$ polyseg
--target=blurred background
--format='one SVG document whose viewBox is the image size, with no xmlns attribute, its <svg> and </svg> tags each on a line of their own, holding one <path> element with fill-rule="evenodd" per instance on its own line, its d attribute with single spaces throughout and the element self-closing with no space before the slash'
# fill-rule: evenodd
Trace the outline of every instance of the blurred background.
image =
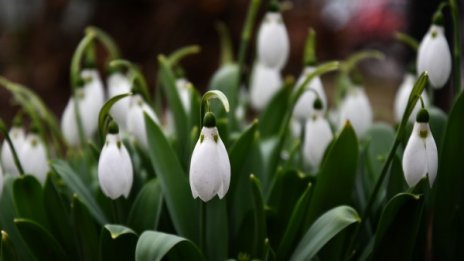
<svg viewBox="0 0 464 261">
<path fill-rule="evenodd" d="M 60 118 L 70 94 L 69 67 L 72 55 L 83 34 L 84 28 L 89 25 L 100 27 L 115 39 L 121 50 L 123 57 L 139 65 L 153 89 L 155 85 L 158 54 L 167 54 L 185 45 L 198 44 L 202 49 L 200 54 L 186 58 L 183 63 L 188 79 L 201 90 L 207 89 L 208 81 L 218 66 L 219 56 L 219 42 L 215 26 L 216 21 L 222 21 L 229 27 L 236 51 L 249 0 L 0 0 L 0 75 L 34 89 Z M 406 67 L 415 58 L 415 52 L 393 38 L 394 31 L 406 32 L 419 41 L 429 27 L 432 14 L 441 1 L 434 0 L 289 0 L 290 8 L 282 14 L 289 33 L 291 48 L 290 58 L 283 74 L 298 76 L 302 68 L 302 54 L 308 27 L 314 27 L 318 33 L 317 54 L 319 61 L 343 59 L 353 52 L 367 48 L 380 50 L 387 55 L 383 61 L 371 60 L 361 63 L 360 67 L 371 103 L 374 108 L 376 120 L 392 120 L 393 99 Z M 0 88 L 0 117 L 9 122 L 18 108 L 11 107 L 11 95 Z M 436 94 L 436 100 L 443 109 L 448 110 L 451 88 L 447 86 Z M 449 44 L 452 40 L 450 35 L 451 21 L 449 10 L 445 8 L 445 25 Z M 323 78 L 329 96 L 333 85 L 333 75 Z M 248 64 L 253 61 L 255 50 L 254 38 L 249 49 Z M 263 0 L 257 23 L 256 30 L 265 12 L 267 1 Z M 463 5 L 462 1 L 458 1 L 462 12 Z"/>
</svg>

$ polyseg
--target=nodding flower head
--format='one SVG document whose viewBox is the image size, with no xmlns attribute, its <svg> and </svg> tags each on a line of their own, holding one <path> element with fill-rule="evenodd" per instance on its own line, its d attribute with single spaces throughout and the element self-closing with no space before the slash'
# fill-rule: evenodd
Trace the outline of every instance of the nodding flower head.
<svg viewBox="0 0 464 261">
<path fill-rule="evenodd" d="M 358 86 L 354 86 L 354 87 L 350 89 L 348 94 L 343 100 L 340 107 L 339 124 L 340 130 L 344 126 L 346 121 L 349 120 L 351 123 L 358 137 L 363 137 L 368 128 L 372 125 L 373 117 L 372 109 L 367 96 L 363 88 Z"/>
<path fill-rule="evenodd" d="M 145 122 L 144 113 L 146 113 L 155 123 L 159 124 L 159 120 L 154 111 L 143 99 L 141 95 L 137 94 L 130 97 L 129 110 L 126 117 L 127 130 L 143 148 L 148 149 L 148 141 Z"/>
<path fill-rule="evenodd" d="M 12 174 L 16 176 L 19 175 L 19 170 L 18 170 L 14 160 L 13 154 L 10 147 L 8 143 L 4 140 L 2 144 L 1 153 L 1 162 L 3 165 L 5 173 Z M 19 153 L 24 145 L 26 138 L 26 134 L 23 127 L 20 125 L 14 124 L 12 128 L 9 131 L 9 135 L 16 152 Z"/>
<path fill-rule="evenodd" d="M 405 148 L 403 156 L 402 164 L 405 177 L 407 183 L 410 187 L 414 187 L 422 178 L 428 176 L 430 187 L 433 184 L 436 177 L 438 166 L 438 161 L 437 148 L 429 126 L 429 117 L 428 113 L 425 109 L 421 109 L 418 114 L 410 137 Z"/>
<path fill-rule="evenodd" d="M 413 74 L 406 74 L 403 81 L 400 86 L 396 94 L 394 102 L 394 114 L 396 122 L 400 122 L 402 118 L 406 108 L 408 102 L 409 96 L 413 89 L 416 78 Z M 412 113 L 408 120 L 412 123 L 416 122 L 415 121 L 415 116 L 421 108 L 420 103 L 416 103 Z M 429 107 L 429 101 L 427 93 L 423 92 L 421 96 L 425 107 Z"/>
<path fill-rule="evenodd" d="M 301 121 L 309 118 L 313 113 L 313 104 L 317 97 L 315 93 L 311 91 L 305 91 L 298 100 L 296 104 L 293 112 L 293 116 L 297 119 Z M 319 77 L 314 77 L 308 84 L 308 89 L 311 89 L 315 91 L 321 100 L 323 107 L 327 104 L 327 100 L 325 92 L 321 81 Z M 309 74 L 315 70 L 315 67 L 311 66 L 307 66 L 299 78 L 296 84 L 297 87 L 301 85 Z M 322 111 L 325 112 L 326 108 L 322 107 Z"/>
<path fill-rule="evenodd" d="M 281 70 L 286 64 L 289 54 L 289 40 L 287 31 L 280 12 L 276 11 L 270 11 L 266 13 L 258 32 L 257 43 L 257 50 L 258 60 L 264 64 L 265 66 Z"/>
<path fill-rule="evenodd" d="M 282 81 L 279 69 L 270 68 L 264 65 L 257 61 L 254 66 L 251 78 L 250 85 L 250 100 L 252 107 L 256 110 L 260 111 L 264 109 L 282 85 Z"/>
<path fill-rule="evenodd" d="M 108 94 L 109 98 L 122 94 L 129 93 L 131 90 L 131 82 L 129 78 L 126 74 L 119 71 L 112 71 L 107 80 L 108 90 Z M 110 114 L 122 129 L 126 129 L 126 125 L 127 113 L 129 109 L 129 99 L 125 98 L 127 99 L 122 99 L 117 102 L 111 107 Z"/>
<path fill-rule="evenodd" d="M 33 129 L 27 136 L 23 146 L 18 153 L 18 157 L 21 163 L 24 170 L 25 174 L 29 174 L 35 176 L 39 182 L 43 185 L 45 182 L 47 174 L 49 171 L 48 159 L 45 144 L 35 130 Z"/>
<path fill-rule="evenodd" d="M 231 169 L 228 155 L 225 147 L 219 135 L 216 125 L 214 114 L 210 112 L 207 112 L 204 118 L 203 127 L 201 131 L 200 137 L 193 151 L 190 166 L 189 179 L 193 197 L 195 198 L 199 197 L 202 201 L 206 202 L 212 199 L 217 194 L 221 200 L 229 189 Z"/>
</svg>

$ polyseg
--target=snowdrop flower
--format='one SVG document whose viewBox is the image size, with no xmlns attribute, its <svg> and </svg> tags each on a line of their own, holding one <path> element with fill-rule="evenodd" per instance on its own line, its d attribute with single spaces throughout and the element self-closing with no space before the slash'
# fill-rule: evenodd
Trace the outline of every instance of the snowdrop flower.
<svg viewBox="0 0 464 261">
<path fill-rule="evenodd" d="M 118 132 L 118 127 L 113 121 L 110 125 L 109 132 L 106 137 L 105 143 L 100 155 L 98 165 L 98 178 L 101 189 L 105 195 L 114 200 L 122 196 L 128 198 L 133 182 L 133 169 L 130 156 L 126 148 L 122 142 Z"/>
<path fill-rule="evenodd" d="M 18 154 L 18 157 L 21 163 L 24 170 L 25 174 L 29 174 L 35 176 L 39 182 L 43 185 L 46 179 L 46 176 L 50 169 L 49 168 L 46 148 L 44 143 L 34 129 L 30 134 L 28 134 L 24 143 Z"/>
<path fill-rule="evenodd" d="M 428 123 L 429 119 L 428 112 L 423 108 L 417 115 L 416 121 L 414 125 L 413 130 L 406 146 L 403 156 L 402 164 L 405 177 L 407 184 L 411 187 L 415 186 L 423 177 L 428 176 L 430 187 L 433 184 L 436 177 L 438 165 L 438 161 L 437 148 Z"/>
<path fill-rule="evenodd" d="M 414 86 L 416 79 L 415 75 L 410 74 L 406 74 L 403 81 L 400 86 L 396 94 L 394 105 L 394 114 L 396 122 L 400 122 L 402 118 L 407 105 L 410 94 Z M 420 103 L 416 103 L 416 105 L 413 110 L 409 119 L 409 122 L 414 123 L 415 119 L 414 115 L 418 113 L 421 108 Z M 429 101 L 427 93 L 423 92 L 421 96 L 425 107 L 429 107 Z"/>
<path fill-rule="evenodd" d="M 319 77 L 315 77 L 308 83 L 308 89 L 303 93 L 298 100 L 296 104 L 293 112 L 293 116 L 298 120 L 305 120 L 311 116 L 313 111 L 313 104 L 316 99 L 316 95 L 314 92 L 307 90 L 311 89 L 315 91 L 321 100 L 323 105 L 327 104 L 327 100 L 323 86 L 321 81 Z M 297 81 L 296 86 L 299 87 L 303 83 L 307 76 L 315 70 L 315 67 L 311 66 L 307 66 L 302 73 Z M 324 107 L 320 109 L 324 112 L 326 108 Z"/>
<path fill-rule="evenodd" d="M 159 124 L 158 118 L 153 110 L 143 99 L 141 95 L 137 94 L 130 97 L 129 110 L 126 117 L 127 130 L 146 150 L 149 147 L 145 124 L 144 113 L 146 113 L 155 123 Z"/>
<path fill-rule="evenodd" d="M 107 80 L 108 90 L 108 94 L 109 98 L 122 94 L 129 93 L 131 90 L 131 82 L 127 75 L 123 73 L 118 71 L 113 71 L 110 75 Z M 110 113 L 111 115 L 121 128 L 122 129 L 126 129 L 126 116 L 129 109 L 129 99 L 121 99 L 114 104 L 111 108 Z"/>
<path fill-rule="evenodd" d="M 289 41 L 288 34 L 281 15 L 277 10 L 267 12 L 259 29 L 257 39 L 257 50 L 258 60 L 268 67 L 278 69 L 282 69 L 287 61 L 289 54 Z"/>
<path fill-rule="evenodd" d="M 325 152 L 333 137 L 332 131 L 328 122 L 323 115 L 323 106 L 321 100 L 317 99 L 314 103 L 313 110 L 311 118 L 307 120 L 305 127 L 305 133 L 303 145 L 303 150 L 304 162 L 308 165 L 316 169 L 318 169 Z"/>
<path fill-rule="evenodd" d="M 2 144 L 1 153 L 1 162 L 3 165 L 5 172 L 11 174 L 15 175 L 19 175 L 19 171 L 16 166 L 11 148 L 5 139 Z M 11 140 L 16 152 L 19 153 L 26 140 L 26 135 L 24 130 L 21 125 L 14 124 L 14 126 L 10 129 L 9 134 Z"/>
<path fill-rule="evenodd" d="M 346 97 L 343 100 L 340 107 L 339 122 L 339 128 L 341 129 L 345 125 L 345 121 L 349 120 L 351 123 L 358 137 L 363 137 L 368 128 L 372 125 L 373 117 L 372 109 L 367 96 L 363 88 L 359 86 L 355 86 L 349 90 Z"/>
<path fill-rule="evenodd" d="M 191 108 L 190 107 L 191 101 L 189 89 L 188 90 L 190 83 L 186 78 L 178 78 L 176 81 L 176 87 L 178 91 L 180 98 L 182 104 L 186 112 L 189 113 Z"/>
<path fill-rule="evenodd" d="M 104 89 L 103 82 L 98 72 L 95 68 L 89 68 L 81 70 L 81 76 L 86 82 L 84 89 L 90 100 L 91 100 L 90 105 L 92 105 L 94 111 L 96 111 L 97 117 L 99 112 L 105 101 L 105 93 Z"/>
<path fill-rule="evenodd" d="M 435 88 L 442 88 L 449 78 L 451 71 L 451 55 L 449 46 L 445 36 L 444 28 L 442 22 L 441 13 L 434 17 L 434 21 L 426 34 L 422 40 L 419 47 L 417 57 L 417 72 L 419 75 L 425 71 L 427 71 L 431 85 Z"/>
<path fill-rule="evenodd" d="M 206 202 L 212 199 L 217 194 L 221 200 L 229 189 L 231 169 L 228 155 L 225 147 L 219 135 L 216 125 L 214 114 L 210 112 L 207 112 L 204 118 L 204 125 L 201 131 L 200 137 L 193 151 L 190 166 L 189 179 L 193 197 L 195 198 L 199 197 L 202 201 Z"/>
<path fill-rule="evenodd" d="M 278 91 L 282 84 L 281 74 L 280 76 L 280 70 L 267 67 L 259 62 L 257 62 L 254 67 L 251 78 L 250 87 L 250 102 L 254 109 L 260 111 L 264 109 L 272 98 Z"/>
</svg>

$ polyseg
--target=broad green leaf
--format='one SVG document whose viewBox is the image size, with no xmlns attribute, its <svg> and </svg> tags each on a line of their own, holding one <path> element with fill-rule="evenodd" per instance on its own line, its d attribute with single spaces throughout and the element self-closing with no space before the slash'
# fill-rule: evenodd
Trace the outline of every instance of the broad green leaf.
<svg viewBox="0 0 464 261">
<path fill-rule="evenodd" d="M 394 137 L 395 133 L 392 127 L 384 123 L 376 123 L 368 129 L 365 135 L 365 138 L 368 142 L 368 160 L 370 176 L 372 183 L 376 183 L 375 182 L 380 174 L 383 165 L 386 159 L 394 141 Z M 367 192 L 370 194 L 372 192 L 371 190 Z"/>
<path fill-rule="evenodd" d="M 0 255 L 0 261 L 15 261 L 19 260 L 19 258 L 13 245 L 13 244 L 9 238 L 8 234 L 7 232 L 2 230 L 1 232 L 1 236 Z"/>
<path fill-rule="evenodd" d="M 101 229 L 99 225 L 86 206 L 77 195 L 73 195 L 71 206 L 72 221 L 76 235 L 77 242 L 79 247 L 80 259 L 91 260 L 97 260 L 98 256 L 99 236 Z"/>
<path fill-rule="evenodd" d="M 51 165 L 54 170 L 61 178 L 71 191 L 72 193 L 76 193 L 83 204 L 87 206 L 90 212 L 99 223 L 103 224 L 107 223 L 107 219 L 89 190 L 88 186 L 85 186 L 81 179 L 80 179 L 78 175 L 65 161 L 59 160 L 52 160 Z"/>
<path fill-rule="evenodd" d="M 140 233 L 146 230 L 152 230 L 157 229 L 162 207 L 163 197 L 162 190 L 158 179 L 152 179 L 143 186 L 132 205 L 129 215 L 128 221 L 128 225 L 137 232 Z"/>
<path fill-rule="evenodd" d="M 360 218 L 356 210 L 348 206 L 338 206 L 326 212 L 317 219 L 307 231 L 302 239 L 297 246 L 290 260 L 311 260 L 326 243 L 345 228 L 354 223 L 360 222 Z"/>
<path fill-rule="evenodd" d="M 428 110 L 430 118 L 429 119 L 429 124 L 435 141 L 438 149 L 439 148 L 440 149 L 443 142 L 443 137 L 444 139 L 446 124 L 447 126 L 448 117 L 445 112 L 443 112 L 440 108 L 434 107 L 432 107 L 428 109 Z"/>
<path fill-rule="evenodd" d="M 259 122 L 260 120 L 260 132 L 263 138 L 266 138 L 278 134 L 280 130 L 283 123 L 283 119 L 289 108 L 289 98 L 292 91 L 291 85 L 285 84 L 272 98 L 268 105 L 265 109 L 260 115 Z"/>
<path fill-rule="evenodd" d="M 264 207 L 263 194 L 261 188 L 260 182 L 254 175 L 250 175 L 250 179 L 252 186 L 253 197 L 254 205 L 254 223 L 255 221 L 254 228 L 254 257 L 259 258 L 264 258 L 264 244 L 266 237 L 266 221 L 264 213 Z"/>
<path fill-rule="evenodd" d="M 132 229 L 119 225 L 106 224 L 102 229 L 100 236 L 100 260 L 133 260 L 135 255 L 135 249 L 138 237 L 136 233 Z"/>
<path fill-rule="evenodd" d="M 228 224 L 227 207 L 226 200 L 216 197 L 206 203 L 200 203 L 205 204 L 206 210 L 206 253 L 204 253 L 208 260 L 226 260 L 228 256 L 229 237 L 228 230 Z"/>
<path fill-rule="evenodd" d="M 464 228 L 463 221 L 464 213 L 463 209 L 464 205 L 464 169 L 463 159 L 464 151 L 464 122 L 462 118 L 464 114 L 464 92 L 461 92 L 455 102 L 449 114 L 448 122 L 445 131 L 441 148 L 439 148 L 439 167 L 436 180 L 434 185 L 435 191 L 434 221 L 433 236 L 434 255 L 437 260 L 464 260 L 464 249 L 460 243 L 464 241 Z"/>
<path fill-rule="evenodd" d="M 41 185 L 34 176 L 29 175 L 25 175 L 17 178 L 14 182 L 13 187 L 13 191 L 16 209 L 18 214 L 19 218 L 29 219 L 35 222 L 48 229 L 49 225 L 45 212 L 44 203 L 43 189 Z"/>
<path fill-rule="evenodd" d="M 44 227 L 37 223 L 32 220 L 26 219 L 15 219 L 14 222 L 20 233 L 22 237 L 35 257 L 39 260 L 69 260 L 65 252 L 57 240 Z"/>
<path fill-rule="evenodd" d="M 137 242 L 135 260 L 138 261 L 144 261 L 148 260 L 153 261 L 160 260 L 167 255 L 172 260 L 189 260 L 193 261 L 198 260 L 205 260 L 205 259 L 195 244 L 189 240 L 178 236 L 154 231 L 145 231 L 139 238 Z"/>
<path fill-rule="evenodd" d="M 390 199 L 397 194 L 406 191 L 407 187 L 407 186 L 402 168 L 402 164 L 400 158 L 397 156 L 395 156 L 392 162 L 392 164 L 390 168 L 389 178 L 387 187 L 387 191 L 386 198 Z"/>
<path fill-rule="evenodd" d="M 175 228 L 178 234 L 195 241 L 198 234 L 197 228 L 198 222 L 198 203 L 194 201 L 188 181 L 187 176 L 184 172 L 175 154 L 158 125 L 153 122 L 147 115 L 145 115 L 146 127 L 150 149 L 149 150 L 150 157 L 160 183 L 171 218 Z"/>
<path fill-rule="evenodd" d="M 375 242 L 372 254 L 373 260 L 411 260 L 415 245 L 421 219 L 423 204 L 423 198 L 416 195 L 405 193 L 400 193 L 391 199 L 387 204 L 380 218 L 375 237 Z"/>
</svg>

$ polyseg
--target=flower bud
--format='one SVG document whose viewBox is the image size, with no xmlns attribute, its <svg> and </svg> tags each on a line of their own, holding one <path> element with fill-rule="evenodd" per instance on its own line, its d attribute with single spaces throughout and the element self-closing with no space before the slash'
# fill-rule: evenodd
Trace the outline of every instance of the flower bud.
<svg viewBox="0 0 464 261">
<path fill-rule="evenodd" d="M 303 146 L 303 150 L 304 162 L 308 165 L 318 170 L 325 152 L 333 137 L 332 131 L 328 122 L 324 117 L 322 109 L 315 109 L 312 117 L 307 120 L 305 127 L 305 133 Z"/>
<path fill-rule="evenodd" d="M 107 80 L 108 90 L 108 94 L 109 98 L 122 94 L 131 92 L 131 84 L 130 80 L 127 75 L 120 72 L 116 71 L 109 76 Z M 110 112 L 111 115 L 121 128 L 122 129 L 126 129 L 126 119 L 127 113 L 129 109 L 129 99 L 122 99 L 112 105 Z"/>
<path fill-rule="evenodd" d="M 11 174 L 15 175 L 19 175 L 19 170 L 18 170 L 14 160 L 13 154 L 9 145 L 5 139 L 2 144 L 1 155 L 1 162 L 3 165 L 5 172 Z M 12 143 L 15 149 L 18 154 L 24 144 L 26 139 L 26 135 L 24 129 L 20 126 L 14 126 L 10 129 L 9 133 Z"/>
<path fill-rule="evenodd" d="M 396 122 L 400 122 L 402 118 L 406 108 L 408 101 L 416 80 L 415 76 L 411 74 L 406 74 L 403 81 L 400 86 L 396 94 L 394 105 L 394 114 Z M 414 123 L 415 119 L 414 115 L 418 113 L 421 108 L 420 102 L 417 102 L 413 110 L 409 119 L 408 118 L 409 122 Z M 423 92 L 421 95 L 425 107 L 429 107 L 429 101 L 427 93 Z"/>
<path fill-rule="evenodd" d="M 273 97 L 278 91 L 282 84 L 282 81 L 279 69 L 268 68 L 259 62 L 256 62 L 254 66 L 251 78 L 250 85 L 250 100 L 252 107 L 256 110 L 260 111 L 264 109 Z"/>
<path fill-rule="evenodd" d="M 293 112 L 293 116 L 299 120 L 305 120 L 309 118 L 313 113 L 313 104 L 316 98 L 316 94 L 314 92 L 307 90 L 301 95 L 296 104 Z M 314 77 L 308 84 L 308 89 L 311 89 L 317 92 L 321 100 L 323 105 L 327 104 L 327 100 L 325 92 L 321 81 L 319 77 Z M 297 87 L 301 85 L 309 74 L 313 72 L 315 68 L 311 66 L 307 66 L 299 78 L 296 84 Z M 325 112 L 325 106 L 322 111 Z"/>
<path fill-rule="evenodd" d="M 118 133 L 117 127 L 113 122 L 113 126 L 110 125 L 110 130 L 106 137 L 106 141 L 99 158 L 98 167 L 98 178 L 101 189 L 105 195 L 114 200 L 122 196 L 128 198 L 133 182 L 133 169 L 130 156 L 126 148 L 122 142 Z"/>
<path fill-rule="evenodd" d="M 215 125 L 215 119 L 213 114 L 209 112 L 206 114 L 203 122 L 204 126 L 201 131 L 200 137 L 193 151 L 190 166 L 189 179 L 193 197 L 195 198 L 199 197 L 202 201 L 206 202 L 212 199 L 217 194 L 221 200 L 229 189 L 231 169 L 228 155 L 225 147 L 220 137 L 217 129 Z"/>
<path fill-rule="evenodd" d="M 289 54 L 289 40 L 287 30 L 283 22 L 281 14 L 278 12 L 271 11 L 266 13 L 258 33 L 257 44 L 257 50 L 258 60 L 268 67 L 278 69 L 282 69 L 287 61 Z"/>
<path fill-rule="evenodd" d="M 191 102 L 190 93 L 188 89 L 189 81 L 185 78 L 178 78 L 176 81 L 176 87 L 178 91 L 182 105 L 183 105 L 185 111 L 189 114 L 191 109 L 190 106 Z"/>
<path fill-rule="evenodd" d="M 339 123 L 339 127 L 341 130 L 348 119 L 351 123 L 358 137 L 363 137 L 368 128 L 372 125 L 373 117 L 372 109 L 367 96 L 363 88 L 358 86 L 354 86 L 354 87 L 350 89 L 347 95 L 343 100 L 340 107 Z"/>
<path fill-rule="evenodd" d="M 152 108 L 143 100 L 142 96 L 137 94 L 131 97 L 130 96 L 129 110 L 127 114 L 126 125 L 127 123 L 127 131 L 141 144 L 143 148 L 148 149 L 148 141 L 145 122 L 144 113 L 146 113 L 155 123 L 159 124 L 158 118 Z"/>
<path fill-rule="evenodd" d="M 23 147 L 19 150 L 18 157 L 24 170 L 25 174 L 29 174 L 35 176 L 39 182 L 43 185 L 46 179 L 46 176 L 50 169 L 49 168 L 47 154 L 45 145 L 41 139 L 36 133 L 32 132 L 33 133 L 28 134 L 25 141 Z"/>
</svg>

